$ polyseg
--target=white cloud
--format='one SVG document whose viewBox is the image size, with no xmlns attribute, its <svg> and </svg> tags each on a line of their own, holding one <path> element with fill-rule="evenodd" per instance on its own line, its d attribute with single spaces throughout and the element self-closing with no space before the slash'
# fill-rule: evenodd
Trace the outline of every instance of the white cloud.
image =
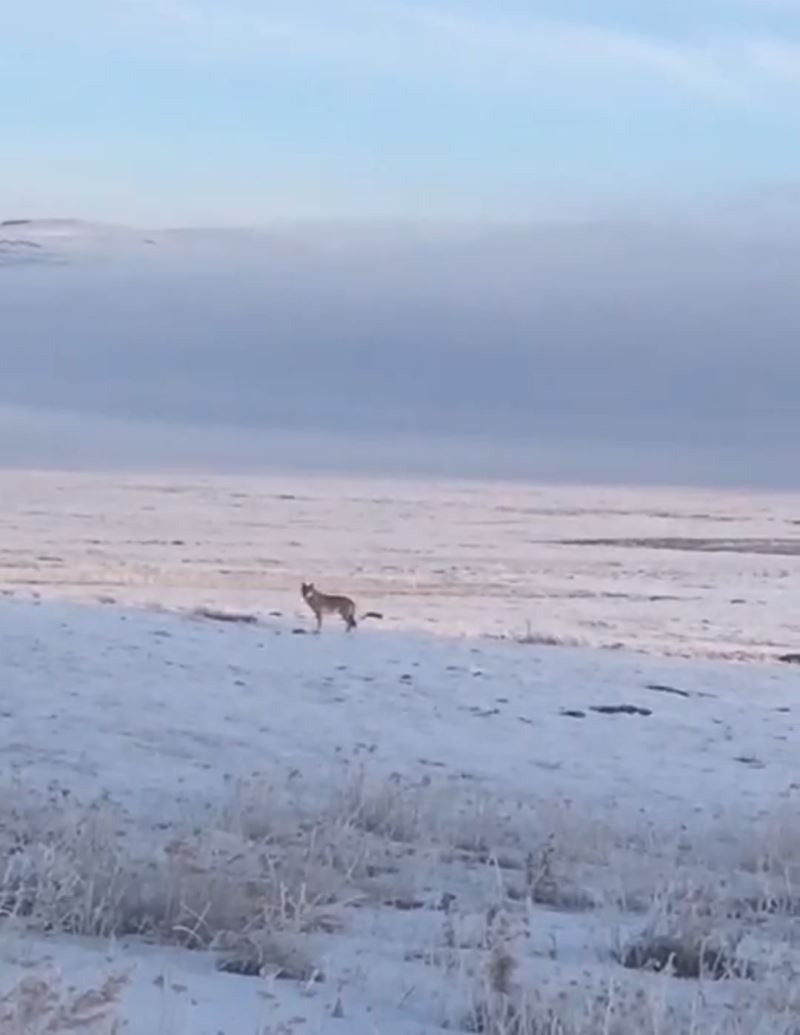
<svg viewBox="0 0 800 1035">
<path fill-rule="evenodd" d="M 420 15 L 420 21 L 442 36 L 469 46 L 477 56 L 488 55 L 505 59 L 565 66 L 587 70 L 635 70 L 688 86 L 727 92 L 732 84 L 725 72 L 704 48 L 674 43 L 634 33 L 615 31 L 585 23 L 574 23 L 546 20 L 511 23 L 496 20 L 467 18 L 439 12 Z"/>
<path fill-rule="evenodd" d="M 449 79 L 490 89 L 504 82 L 531 87 L 539 83 L 543 74 L 567 76 L 567 83 L 616 81 L 655 85 L 718 102 L 756 102 L 761 95 L 794 89 L 800 82 L 800 19 L 797 42 L 774 36 L 755 36 L 733 32 L 729 18 L 721 31 L 719 19 L 710 18 L 704 37 L 683 38 L 652 32 L 610 28 L 595 21 L 467 13 L 445 0 L 420 0 L 413 4 L 389 0 L 340 0 L 335 4 L 314 0 L 274 0 L 270 4 L 243 0 L 126 0 L 128 11 L 143 14 L 191 52 L 192 47 L 231 55 L 325 60 L 396 77 Z"/>
<path fill-rule="evenodd" d="M 800 85 L 800 19 L 798 23 L 798 41 L 715 31 L 712 23 L 701 41 L 606 28 L 599 24 L 548 19 L 518 19 L 513 21 L 495 17 L 465 16 L 431 6 L 418 9 L 418 22 L 445 41 L 465 46 L 476 62 L 487 58 L 539 68 L 577 70 L 587 77 L 614 74 L 628 74 L 642 80 L 661 82 L 710 99 L 741 101 L 756 100 L 761 93 L 781 87 Z"/>
<path fill-rule="evenodd" d="M 800 85 L 800 43 L 791 43 L 774 40 L 764 39 L 750 43 L 747 49 L 749 61 L 754 68 L 767 77 L 793 85 Z"/>
</svg>

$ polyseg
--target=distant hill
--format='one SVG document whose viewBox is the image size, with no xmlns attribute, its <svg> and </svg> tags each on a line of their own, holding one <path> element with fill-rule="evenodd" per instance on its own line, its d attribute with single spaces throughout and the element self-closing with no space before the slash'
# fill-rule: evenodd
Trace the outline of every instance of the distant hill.
<svg viewBox="0 0 800 1035">
<path fill-rule="evenodd" d="M 67 218 L 38 219 L 9 218 L 0 222 L 0 266 L 67 263 L 76 258 L 102 257 L 110 252 L 116 253 L 140 249 L 158 244 L 154 236 L 129 227 Z"/>
</svg>

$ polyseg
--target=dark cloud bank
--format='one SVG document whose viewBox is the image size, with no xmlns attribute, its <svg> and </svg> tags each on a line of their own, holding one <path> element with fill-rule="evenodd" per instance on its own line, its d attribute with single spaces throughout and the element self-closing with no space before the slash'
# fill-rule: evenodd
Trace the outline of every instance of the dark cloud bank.
<svg viewBox="0 0 800 1035">
<path fill-rule="evenodd" d="M 0 226 L 0 465 L 203 468 L 222 471 L 285 469 L 533 478 L 542 480 L 698 483 L 800 488 L 800 344 L 800 246 L 790 234 L 616 224 L 485 230 L 319 227 L 246 233 L 173 231 L 148 237 L 97 227 Z"/>
</svg>

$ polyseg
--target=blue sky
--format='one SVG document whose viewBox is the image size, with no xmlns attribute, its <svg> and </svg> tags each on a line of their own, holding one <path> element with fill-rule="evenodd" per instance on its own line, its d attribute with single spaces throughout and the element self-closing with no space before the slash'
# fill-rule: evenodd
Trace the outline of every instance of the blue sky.
<svg viewBox="0 0 800 1035">
<path fill-rule="evenodd" d="M 4 160 L 0 172 L 4 216 L 68 215 L 149 224 L 241 224 L 300 218 L 515 220 L 570 213 L 734 204 L 751 196 L 793 197 L 800 178 L 800 5 L 797 0 L 398 0 L 30 0 L 24 4 L 0 0 L 4 45 L 0 68 Z"/>
</svg>

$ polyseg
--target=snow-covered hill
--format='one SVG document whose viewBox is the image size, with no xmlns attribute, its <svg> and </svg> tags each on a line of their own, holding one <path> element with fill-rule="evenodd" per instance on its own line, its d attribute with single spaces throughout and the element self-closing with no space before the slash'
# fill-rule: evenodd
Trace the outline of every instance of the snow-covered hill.
<svg viewBox="0 0 800 1035">
<path fill-rule="evenodd" d="M 47 265 L 86 261 L 138 253 L 157 246 L 156 236 L 122 226 L 71 219 L 7 219 L 0 222 L 0 266 L 43 264 Z"/>
<path fill-rule="evenodd" d="M 790 667 L 647 659 L 643 655 L 524 645 L 363 628 L 350 636 L 334 625 L 310 636 L 308 621 L 231 622 L 197 615 L 8 598 L 0 603 L 3 797 L 0 843 L 5 855 L 0 973 L 2 1031 L 45 1030 L 19 1026 L 25 1003 L 56 1031 L 110 1032 L 114 1016 L 127 1021 L 129 1035 L 239 1035 L 243 1032 L 418 1033 L 441 1031 L 625 1033 L 687 1032 L 790 1033 L 800 962 L 791 934 L 800 881 L 796 757 L 798 676 Z M 699 963 L 700 978 L 685 980 L 630 969 L 635 945 L 657 952 L 666 937 Z"/>
</svg>

